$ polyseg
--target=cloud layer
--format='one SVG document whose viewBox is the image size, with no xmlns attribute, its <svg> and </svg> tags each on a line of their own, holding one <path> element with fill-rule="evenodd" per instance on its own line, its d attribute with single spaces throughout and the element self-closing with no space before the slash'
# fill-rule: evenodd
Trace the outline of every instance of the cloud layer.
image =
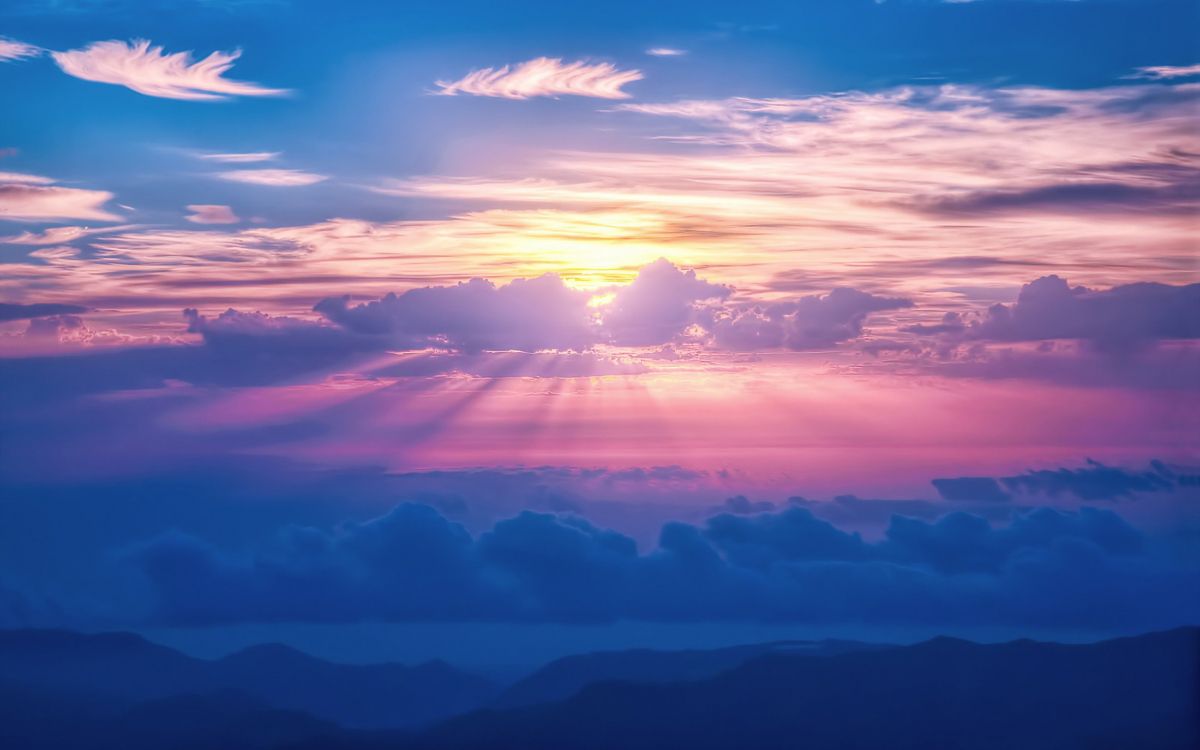
<svg viewBox="0 0 1200 750">
<path fill-rule="evenodd" d="M 293 527 L 282 530 L 276 543 L 245 556 L 222 552 L 191 536 L 167 535 L 138 547 L 130 559 L 154 587 L 150 620 L 179 625 L 261 621 L 450 620 L 501 620 L 566 622 L 755 620 L 838 623 L 867 620 L 875 624 L 1065 626 L 1148 628 L 1192 620 L 1200 611 L 1186 591 L 1197 584 L 1198 570 L 1157 556 L 1148 538 L 1112 512 L 1087 509 L 1072 513 L 1040 508 L 1018 516 L 1010 525 L 997 527 L 977 516 L 954 512 L 933 522 L 895 516 L 881 541 L 870 543 L 796 507 L 774 513 L 717 515 L 699 525 L 672 523 L 663 526 L 655 549 L 640 553 L 633 539 L 572 516 L 524 512 L 475 537 L 428 506 L 407 503 L 374 520 L 325 529 Z"/>
</svg>

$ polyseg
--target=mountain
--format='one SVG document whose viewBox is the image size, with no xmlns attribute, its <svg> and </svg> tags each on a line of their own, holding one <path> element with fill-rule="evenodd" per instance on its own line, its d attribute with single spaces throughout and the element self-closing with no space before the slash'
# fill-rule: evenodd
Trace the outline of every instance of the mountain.
<svg viewBox="0 0 1200 750">
<path fill-rule="evenodd" d="M 218 684 L 237 688 L 276 707 L 305 711 L 349 727 L 368 728 L 396 727 L 426 722 L 470 710 L 485 704 L 496 695 L 498 688 L 488 680 L 462 672 L 441 661 L 433 661 L 410 667 L 397 664 L 349 665 L 326 662 L 286 646 L 272 644 L 252 647 L 219 660 L 213 666 Z"/>
<path fill-rule="evenodd" d="M 772 653 L 799 653 L 817 656 L 825 656 L 882 646 L 851 641 L 827 640 L 823 641 L 783 641 L 706 650 L 661 651 L 646 649 L 600 652 L 570 656 L 551 662 L 506 689 L 489 707 L 497 709 L 514 708 L 562 700 L 570 697 L 589 684 L 604 681 L 619 681 L 655 683 L 701 680 L 740 665 L 754 658 Z"/>
<path fill-rule="evenodd" d="M 397 746 L 407 748 L 594 750 L 617 747 L 627 750 L 673 747 L 700 750 L 723 748 L 767 750 L 802 747 L 808 750 L 967 748 L 974 750 L 1102 750 L 1123 748 L 1189 750 L 1200 747 L 1200 629 L 1189 628 L 1086 645 L 1068 645 L 1022 641 L 987 646 L 943 637 L 915 646 L 856 651 L 826 657 L 771 652 L 709 679 L 670 683 L 605 682 L 593 684 L 565 701 L 517 709 L 480 711 L 445 722 Z"/>
<path fill-rule="evenodd" d="M 204 695 L 182 695 L 134 703 L 111 697 L 25 685 L 0 684 L 0 746 L 28 750 L 153 750 L 168 748 L 179 750 L 269 750 L 307 741 L 320 744 L 323 739 L 349 736 L 335 725 L 302 713 L 269 708 L 234 690 Z"/>
<path fill-rule="evenodd" d="M 486 679 L 462 672 L 440 661 L 410 667 L 401 664 L 353 665 L 329 663 L 282 645 L 256 646 L 215 661 L 196 659 L 128 633 L 85 634 L 50 630 L 0 631 L 0 682 L 80 695 L 100 696 L 107 700 L 133 702 L 234 690 L 267 707 L 301 712 L 348 727 L 371 728 L 396 727 L 426 723 L 484 705 L 497 694 L 498 688 Z"/>
</svg>

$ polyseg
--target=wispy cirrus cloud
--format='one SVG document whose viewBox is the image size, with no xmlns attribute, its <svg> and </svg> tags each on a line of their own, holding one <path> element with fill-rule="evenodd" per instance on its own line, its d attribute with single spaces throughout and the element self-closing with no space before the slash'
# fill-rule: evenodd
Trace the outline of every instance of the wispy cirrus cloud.
<svg viewBox="0 0 1200 750">
<path fill-rule="evenodd" d="M 38 232 L 26 231 L 15 235 L 0 237 L 0 243 L 33 246 L 50 246 L 61 245 L 98 234 L 122 232 L 139 228 L 136 224 L 94 228 L 77 226 L 50 227 Z"/>
<path fill-rule="evenodd" d="M 191 213 L 185 218 L 190 222 L 198 224 L 232 224 L 237 223 L 241 220 L 228 205 L 201 204 L 191 204 L 186 207 Z"/>
<path fill-rule="evenodd" d="M 687 51 L 682 49 L 666 47 L 654 47 L 646 50 L 647 55 L 659 57 L 670 57 L 683 56 L 687 54 Z"/>
<path fill-rule="evenodd" d="M 234 152 L 224 153 L 202 152 L 193 154 L 197 159 L 225 163 L 256 163 L 276 160 L 282 152 L 263 152 Z"/>
<path fill-rule="evenodd" d="M 455 81 L 437 81 L 437 94 L 450 96 L 459 94 L 516 99 L 536 97 L 569 95 L 609 99 L 625 99 L 631 96 L 621 88 L 644 77 L 639 70 L 621 70 L 609 63 L 566 62 L 557 58 L 540 57 L 510 66 L 475 70 Z"/>
<path fill-rule="evenodd" d="M 22 173 L 0 172 L 0 219 L 40 221 L 77 220 L 116 221 L 121 218 L 103 208 L 114 196 L 111 192 L 65 187 L 55 184 L 55 180 L 42 176 Z"/>
<path fill-rule="evenodd" d="M 294 187 L 311 185 L 327 180 L 327 176 L 294 169 L 245 169 L 241 170 L 233 170 L 217 173 L 213 176 L 226 181 L 259 185 L 283 187 Z"/>
<path fill-rule="evenodd" d="M 8 38 L 0 37 L 0 61 L 4 62 L 8 61 L 12 61 L 34 57 L 41 55 L 43 50 L 39 47 Z"/>
<path fill-rule="evenodd" d="M 1151 66 L 1139 67 L 1130 78 L 1140 78 L 1160 80 L 1187 77 L 1200 76 L 1200 63 L 1183 66 Z"/>
<path fill-rule="evenodd" d="M 152 46 L 148 40 L 121 41 L 112 40 L 93 43 L 82 49 L 50 53 L 64 73 L 85 80 L 123 86 L 147 96 L 185 100 L 212 101 L 237 96 L 281 96 L 291 93 L 285 89 L 267 88 L 254 83 L 232 80 L 224 77 L 241 54 L 240 50 L 229 52 L 216 51 L 194 63 L 190 52 L 165 53 L 162 46 Z"/>
</svg>

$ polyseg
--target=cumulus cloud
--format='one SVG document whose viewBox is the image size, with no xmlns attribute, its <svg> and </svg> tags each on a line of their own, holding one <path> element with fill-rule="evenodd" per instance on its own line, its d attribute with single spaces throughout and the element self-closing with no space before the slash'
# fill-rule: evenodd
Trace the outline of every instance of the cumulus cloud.
<svg viewBox="0 0 1200 750">
<path fill-rule="evenodd" d="M 1135 349 L 1159 339 L 1200 339 L 1200 284 L 1177 286 L 1155 283 L 1138 283 L 1119 286 L 1106 290 L 1095 290 L 1080 286 L 1072 287 L 1064 279 L 1052 274 L 1024 285 L 1016 302 L 1010 305 L 998 304 L 988 309 L 986 317 L 970 329 L 970 337 L 994 341 L 1032 341 L 1054 339 L 1081 339 L 1105 349 Z"/>
<path fill-rule="evenodd" d="M 728 302 L 733 288 L 699 278 L 694 270 L 683 270 L 663 258 L 644 266 L 630 284 L 588 291 L 570 287 L 555 273 L 498 285 L 480 277 L 453 285 L 415 288 L 355 304 L 348 295 L 325 297 L 312 307 L 325 321 L 305 320 L 229 310 L 212 320 L 189 311 L 193 332 L 209 334 L 218 326 L 230 331 L 235 323 L 241 337 L 263 336 L 263 346 L 274 346 L 280 332 L 317 336 L 326 341 L 344 335 L 348 350 L 407 350 L 436 349 L 469 354 L 506 351 L 535 352 L 582 352 L 603 344 L 636 347 L 657 346 L 684 339 L 731 349 L 730 320 L 743 324 L 747 315 Z M 837 289 L 827 295 L 776 303 L 761 324 L 778 332 L 773 337 L 744 335 L 737 341 L 738 349 L 788 347 L 797 350 L 829 346 L 861 335 L 864 320 L 870 312 L 905 307 L 908 300 L 880 297 L 849 289 Z M 622 373 L 638 370 L 621 366 Z"/>
<path fill-rule="evenodd" d="M 779 347 L 797 350 L 824 348 L 861 336 L 866 318 L 874 312 L 910 307 L 913 303 L 907 299 L 883 297 L 849 288 L 839 287 L 827 294 L 803 297 L 794 301 L 752 306 L 733 310 L 718 316 L 710 324 L 718 347 L 739 351 L 748 351 Z"/>
<path fill-rule="evenodd" d="M 690 325 L 699 321 L 696 302 L 724 299 L 732 293 L 732 288 L 698 279 L 694 270 L 683 271 L 667 260 L 661 258 L 642 268 L 630 284 L 619 289 L 603 314 L 603 325 L 612 342 L 622 345 L 643 346 L 663 344 L 673 340 Z"/>
<path fill-rule="evenodd" d="M 307 186 L 327 180 L 327 176 L 294 169 L 243 169 L 215 173 L 216 177 L 226 181 L 269 186 L 288 187 Z"/>
<path fill-rule="evenodd" d="M 55 303 L 32 303 L 28 304 L 0 303 L 0 322 L 37 318 L 48 316 L 75 314 L 85 312 L 89 309 L 82 305 Z"/>
<path fill-rule="evenodd" d="M 224 77 L 241 55 L 241 51 L 213 52 L 202 60 L 192 62 L 191 52 L 165 53 L 162 46 L 152 46 L 148 40 L 121 41 L 112 40 L 93 43 L 82 49 L 50 53 L 58 66 L 69 75 L 86 80 L 124 86 L 144 95 L 182 100 L 211 101 L 237 96 L 279 96 L 289 94 L 287 90 L 262 87 L 257 84 L 232 80 Z"/>
<path fill-rule="evenodd" d="M 42 176 L 18 173 L 0 172 L 0 219 L 39 221 L 78 220 L 117 221 L 119 217 L 103 208 L 114 196 L 111 192 L 59 186 L 53 179 Z"/>
<path fill-rule="evenodd" d="M 181 625 L 258 621 L 495 620 L 563 622 L 753 620 L 848 623 L 866 617 L 879 624 L 990 625 L 1124 627 L 1160 627 L 1196 618 L 1200 607 L 1186 592 L 1195 586 L 1200 573 L 1187 563 L 1160 558 L 1145 535 L 1111 512 L 1086 508 L 1075 513 L 1036 508 L 999 527 L 971 514 L 953 513 L 933 522 L 895 517 L 882 540 L 870 543 L 798 508 L 752 515 L 719 514 L 698 525 L 675 522 L 663 525 L 656 547 L 641 553 L 633 539 L 574 516 L 523 512 L 476 536 L 426 505 L 406 504 L 375 520 L 342 524 L 336 528 L 290 527 L 249 554 L 224 552 L 198 538 L 173 533 L 138 546 L 129 559 L 152 586 L 151 621 Z"/>
<path fill-rule="evenodd" d="M 186 218 L 189 222 L 200 224 L 231 224 L 238 223 L 240 219 L 229 206 L 209 204 L 192 204 L 187 206 L 187 210 L 191 212 Z"/>
<path fill-rule="evenodd" d="M 309 358 L 317 362 L 330 355 L 341 355 L 359 351 L 377 349 L 376 344 L 337 328 L 312 321 L 284 316 L 273 316 L 258 312 L 245 312 L 229 309 L 215 317 L 203 316 L 196 309 L 183 310 L 188 332 L 200 334 L 207 345 L 223 353 L 263 357 L 277 357 L 289 355 L 303 361 L 303 369 L 308 369 L 313 364 L 303 359 Z"/>
<path fill-rule="evenodd" d="M 625 99 L 631 96 L 621 88 L 644 77 L 639 70 L 620 70 L 610 63 L 590 63 L 579 61 L 568 63 L 556 58 L 541 57 L 510 66 L 475 70 L 456 81 L 437 81 L 440 96 L 463 94 L 514 99 L 526 99 L 531 97 L 568 95 L 610 99 Z"/>
<path fill-rule="evenodd" d="M 4 37 L 0 37 L 0 62 L 13 61 L 38 56 L 43 52 L 42 48 Z"/>
<path fill-rule="evenodd" d="M 347 330 L 366 335 L 387 336 L 393 346 L 401 348 L 448 348 L 469 351 L 518 349 L 524 351 L 586 349 L 595 342 L 595 334 L 588 305 L 589 294 L 568 288 L 557 275 L 547 274 L 534 279 L 518 279 L 499 287 L 485 279 L 475 279 L 453 286 L 412 289 L 401 294 L 390 294 L 377 301 L 354 305 L 345 297 L 330 297 L 318 303 L 314 310 Z"/>
</svg>

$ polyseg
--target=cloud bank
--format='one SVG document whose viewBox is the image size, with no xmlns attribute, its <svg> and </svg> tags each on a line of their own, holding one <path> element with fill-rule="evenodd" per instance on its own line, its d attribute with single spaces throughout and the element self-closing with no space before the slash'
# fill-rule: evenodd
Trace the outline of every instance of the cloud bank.
<svg viewBox="0 0 1200 750">
<path fill-rule="evenodd" d="M 879 542 L 868 542 L 796 506 L 774 513 L 715 515 L 701 524 L 669 523 L 662 527 L 656 547 L 643 554 L 632 539 L 574 516 L 524 512 L 474 536 L 427 505 L 403 504 L 378 519 L 331 528 L 289 527 L 248 555 L 221 551 L 194 537 L 171 533 L 139 546 L 129 559 L 151 585 L 150 621 L 180 625 L 262 621 L 489 620 L 552 622 L 611 622 L 615 620 L 845 622 L 867 619 L 879 624 L 1153 627 L 1193 620 L 1200 614 L 1195 598 L 1185 594 L 1200 581 L 1196 565 L 1159 557 L 1150 539 L 1112 512 L 1085 508 L 1075 513 L 1036 508 L 999 527 L 967 513 L 952 513 L 932 522 L 896 516 Z"/>
</svg>

